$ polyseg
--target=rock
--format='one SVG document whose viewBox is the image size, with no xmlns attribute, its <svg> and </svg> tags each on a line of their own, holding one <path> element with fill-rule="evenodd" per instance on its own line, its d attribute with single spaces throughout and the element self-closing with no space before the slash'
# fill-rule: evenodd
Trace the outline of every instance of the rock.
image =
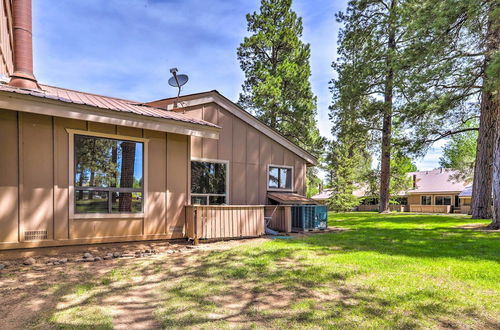
<svg viewBox="0 0 500 330">
<path fill-rule="evenodd" d="M 122 256 L 123 255 L 119 252 L 115 252 L 112 254 L 114 258 L 118 258 Z"/>
<path fill-rule="evenodd" d="M 0 270 L 2 270 L 6 268 L 6 265 L 4 264 L 0 264 Z"/>
<path fill-rule="evenodd" d="M 148 257 L 152 255 L 151 253 L 144 253 L 143 255 L 144 257 Z"/>
<path fill-rule="evenodd" d="M 79 259 L 75 259 L 75 262 L 84 262 L 88 261 L 88 259 L 80 258 Z"/>
<path fill-rule="evenodd" d="M 103 260 L 109 260 L 113 259 L 113 255 L 109 256 L 111 255 L 107 255 L 103 257 Z"/>
<path fill-rule="evenodd" d="M 92 254 L 88 253 L 85 253 L 83 257 L 87 259 L 88 257 L 88 259 L 93 258 Z"/>
<path fill-rule="evenodd" d="M 32 265 L 36 263 L 36 260 L 35 259 L 30 257 L 31 258 L 29 258 L 25 260 L 24 260 L 23 264 L 26 265 Z"/>
<path fill-rule="evenodd" d="M 94 260 L 93 256 L 92 258 L 84 258 L 83 261 L 86 262 L 93 262 Z"/>
<path fill-rule="evenodd" d="M 53 263 L 57 262 L 59 260 L 56 258 L 50 258 L 48 262 Z"/>
<path fill-rule="evenodd" d="M 52 266 L 53 264 L 54 263 L 49 263 L 51 262 L 47 263 L 48 266 Z"/>
<path fill-rule="evenodd" d="M 168 254 L 172 254 L 176 252 L 173 250 L 167 250 L 166 253 Z"/>
<path fill-rule="evenodd" d="M 61 263 L 58 261 L 56 261 L 52 264 L 54 265 L 58 265 Z"/>
<path fill-rule="evenodd" d="M 196 249 L 196 247 L 192 245 L 188 245 L 184 248 L 189 249 Z"/>
<path fill-rule="evenodd" d="M 68 258 L 61 258 L 59 261 L 59 263 L 64 264 L 68 262 Z"/>
<path fill-rule="evenodd" d="M 98 261 L 102 261 L 102 258 L 100 257 L 95 257 L 93 261 L 96 261 L 94 262 Z"/>
</svg>

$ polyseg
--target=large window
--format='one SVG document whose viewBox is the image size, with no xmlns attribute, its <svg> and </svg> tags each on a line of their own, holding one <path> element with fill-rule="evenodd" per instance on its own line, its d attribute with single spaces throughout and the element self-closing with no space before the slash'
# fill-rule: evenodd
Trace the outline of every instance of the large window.
<svg viewBox="0 0 500 330">
<path fill-rule="evenodd" d="M 268 170 L 268 190 L 292 190 L 293 184 L 293 167 L 285 166 L 281 166 L 269 165 Z"/>
<path fill-rule="evenodd" d="M 438 205 L 452 205 L 452 201 L 451 196 L 436 196 L 435 199 L 435 204 Z"/>
<path fill-rule="evenodd" d="M 139 142 L 82 135 L 74 135 L 74 181 L 75 213 L 83 214 L 88 213 L 143 213 L 143 195 L 144 191 L 143 180 L 143 143 Z"/>
<path fill-rule="evenodd" d="M 432 196 L 421 196 L 421 205 L 431 205 L 432 203 Z"/>
<path fill-rule="evenodd" d="M 191 204 L 214 205 L 227 204 L 227 175 L 228 171 L 227 167 L 227 163 L 223 162 L 193 161 L 191 163 Z"/>
</svg>

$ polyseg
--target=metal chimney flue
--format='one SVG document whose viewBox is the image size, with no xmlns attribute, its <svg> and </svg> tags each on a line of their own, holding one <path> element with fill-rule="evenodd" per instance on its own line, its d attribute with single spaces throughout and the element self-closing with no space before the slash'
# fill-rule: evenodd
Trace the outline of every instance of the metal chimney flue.
<svg viewBox="0 0 500 330">
<path fill-rule="evenodd" d="M 33 59 L 32 36 L 32 4 L 31 0 L 13 0 L 12 4 L 13 10 L 14 55 L 14 71 L 12 75 L 9 84 L 16 87 L 31 89 L 39 89 L 39 86 L 33 72 Z"/>
</svg>

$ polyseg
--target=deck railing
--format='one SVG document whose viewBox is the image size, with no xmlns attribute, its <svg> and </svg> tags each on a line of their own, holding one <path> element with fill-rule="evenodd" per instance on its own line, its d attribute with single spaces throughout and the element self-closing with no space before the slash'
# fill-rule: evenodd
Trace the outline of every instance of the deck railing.
<svg viewBox="0 0 500 330">
<path fill-rule="evenodd" d="M 427 213 L 450 213 L 451 211 L 451 206 L 449 205 L 410 205 L 410 212 Z"/>
<path fill-rule="evenodd" d="M 186 208 L 186 234 L 188 238 L 195 239 L 218 239 L 248 237 L 257 237 L 264 234 L 264 212 L 265 206 L 261 205 L 213 205 L 209 206 L 201 205 L 188 205 Z"/>
</svg>

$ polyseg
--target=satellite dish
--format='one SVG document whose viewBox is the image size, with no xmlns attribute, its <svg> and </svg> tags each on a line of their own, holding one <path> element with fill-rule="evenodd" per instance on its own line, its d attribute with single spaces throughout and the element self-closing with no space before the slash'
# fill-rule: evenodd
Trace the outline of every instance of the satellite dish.
<svg viewBox="0 0 500 330">
<path fill-rule="evenodd" d="M 173 76 L 168 80 L 168 84 L 173 87 L 177 87 L 178 88 L 178 92 L 176 104 L 178 103 L 179 95 L 180 97 L 181 87 L 186 84 L 188 80 L 188 76 L 184 74 L 181 74 L 177 75 L 178 68 L 171 68 L 170 71 L 171 72 Z"/>
<path fill-rule="evenodd" d="M 168 82 L 170 86 L 179 88 L 187 83 L 188 79 L 188 76 L 184 74 L 178 74 L 180 75 L 174 74 L 174 76 L 169 79 Z"/>
</svg>

